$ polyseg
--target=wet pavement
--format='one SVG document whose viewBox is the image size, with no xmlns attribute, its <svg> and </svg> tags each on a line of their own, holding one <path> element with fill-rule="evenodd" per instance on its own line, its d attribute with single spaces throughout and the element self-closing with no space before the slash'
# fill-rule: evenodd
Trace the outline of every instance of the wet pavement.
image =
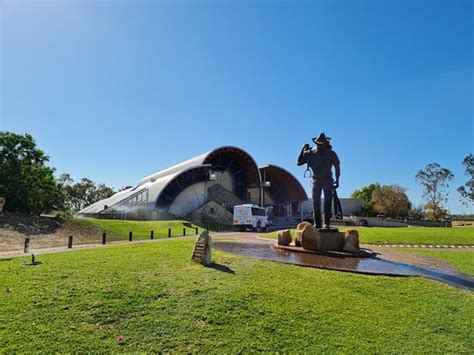
<svg viewBox="0 0 474 355">
<path fill-rule="evenodd" d="M 331 256 L 294 251 L 278 248 L 272 243 L 260 241 L 233 241 L 223 242 L 217 241 L 212 244 L 218 250 L 249 257 L 296 265 L 341 271 L 375 275 L 400 276 L 419 276 L 449 284 L 453 286 L 474 290 L 474 278 L 460 273 L 455 268 L 438 268 L 433 266 L 396 262 L 382 259 L 383 254 L 371 257 L 355 257 Z"/>
</svg>

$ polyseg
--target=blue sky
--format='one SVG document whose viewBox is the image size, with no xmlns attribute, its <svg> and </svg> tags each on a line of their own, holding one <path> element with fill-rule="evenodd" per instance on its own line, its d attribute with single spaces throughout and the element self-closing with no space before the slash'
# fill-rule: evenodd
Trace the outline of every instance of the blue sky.
<svg viewBox="0 0 474 355">
<path fill-rule="evenodd" d="M 374 1 L 152 1 L 1 1 L 0 129 L 33 135 L 42 149 L 46 151 L 58 173 L 69 172 L 77 179 L 85 177 L 117 187 L 134 183 L 144 176 L 221 145 L 236 145 L 250 152 L 260 164 L 273 163 L 291 170 L 308 189 L 311 182 L 303 178 L 304 168 L 296 167 L 296 159 L 302 145 L 323 131 L 333 138 L 333 145 L 342 162 L 340 196 L 347 196 L 355 189 L 372 182 L 396 183 L 408 188 L 408 195 L 415 204 L 421 204 L 421 191 L 414 179 L 416 172 L 428 163 L 437 162 L 453 171 L 456 178 L 452 185 L 448 207 L 455 213 L 473 212 L 460 204 L 455 188 L 465 182 L 462 159 L 473 150 L 473 3 L 469 1 Z"/>
</svg>

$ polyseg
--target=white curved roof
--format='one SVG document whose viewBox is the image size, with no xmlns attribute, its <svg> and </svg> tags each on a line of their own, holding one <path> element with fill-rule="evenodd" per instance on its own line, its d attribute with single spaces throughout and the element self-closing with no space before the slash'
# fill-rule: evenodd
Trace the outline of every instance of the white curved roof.
<svg viewBox="0 0 474 355">
<path fill-rule="evenodd" d="M 172 180 L 177 176 L 191 169 L 203 167 L 210 167 L 210 165 L 204 163 L 208 156 L 216 151 L 227 148 L 237 149 L 245 153 L 253 160 L 251 156 L 241 148 L 230 146 L 222 146 L 206 153 L 201 154 L 197 156 L 171 167 L 148 176 L 140 180 L 136 186 L 119 192 L 106 199 L 97 202 L 79 211 L 80 214 L 93 214 L 98 213 L 104 210 L 104 206 L 112 207 L 142 190 L 148 189 L 148 203 L 154 206 L 161 193 Z"/>
<path fill-rule="evenodd" d="M 211 152 L 204 153 L 171 167 L 161 171 L 157 172 L 146 177 L 141 180 L 140 181 L 137 186 L 139 186 L 147 182 L 153 181 L 157 179 L 187 170 L 192 167 L 198 166 L 203 164 L 208 155 L 214 151 L 209 151 Z"/>
<path fill-rule="evenodd" d="M 110 206 L 118 202 L 131 195 L 130 192 L 133 188 L 130 188 L 116 193 L 110 197 L 96 202 L 78 212 L 81 213 L 97 213 L 103 210 L 105 205 Z"/>
<path fill-rule="evenodd" d="M 249 157 L 250 157 L 257 168 L 258 169 L 257 165 L 251 156 L 244 150 L 240 148 L 232 146 L 222 146 L 215 149 L 199 155 L 192 158 L 176 165 L 166 169 L 150 175 L 144 178 L 139 182 L 137 186 L 139 186 L 149 181 L 152 181 L 165 176 L 186 170 L 192 167 L 195 167 L 199 165 L 203 165 L 208 156 L 215 152 L 219 150 L 226 149 L 236 149 L 241 151 L 245 153 Z"/>
<path fill-rule="evenodd" d="M 277 173 L 277 175 L 273 174 L 273 178 L 278 177 L 280 181 L 285 180 L 286 192 L 287 196 L 293 196 L 293 200 L 299 201 L 309 199 L 304 188 L 300 181 L 290 172 L 286 169 L 274 164 L 268 164 L 259 167 L 260 170 L 263 171 L 270 169 Z M 270 177 L 263 174 L 262 172 L 262 176 L 265 176 L 266 179 L 269 179 Z"/>
<path fill-rule="evenodd" d="M 121 202 L 135 194 L 148 188 L 148 203 L 154 205 L 160 194 L 174 178 L 183 173 L 196 168 L 210 167 L 209 163 L 204 165 L 185 167 L 183 165 L 183 169 L 166 169 L 171 172 L 165 176 L 160 173 L 162 172 L 151 175 L 153 178 L 143 178 L 137 186 L 119 192 L 106 199 L 97 202 L 83 209 L 79 213 L 83 214 L 98 213 L 104 210 L 105 205 L 109 208 Z"/>
</svg>

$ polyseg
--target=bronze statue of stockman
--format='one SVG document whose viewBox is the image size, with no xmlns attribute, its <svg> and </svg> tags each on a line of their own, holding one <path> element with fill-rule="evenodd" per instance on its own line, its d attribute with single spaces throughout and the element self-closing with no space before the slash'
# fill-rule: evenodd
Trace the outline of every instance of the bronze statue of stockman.
<svg viewBox="0 0 474 355">
<path fill-rule="evenodd" d="M 324 191 L 324 228 L 330 228 L 331 208 L 333 196 L 338 197 L 334 190 L 339 187 L 340 169 L 340 162 L 338 156 L 332 149 L 330 142 L 331 138 L 326 137 L 325 133 L 321 133 L 319 137 L 312 139 L 316 146 L 312 148 L 307 144 L 304 145 L 298 158 L 297 165 L 300 166 L 305 164 L 309 165 L 307 169 L 311 169 L 312 173 L 312 192 L 314 225 L 317 229 L 322 227 L 321 204 L 321 195 Z M 335 180 L 333 179 L 332 168 L 335 167 Z"/>
</svg>

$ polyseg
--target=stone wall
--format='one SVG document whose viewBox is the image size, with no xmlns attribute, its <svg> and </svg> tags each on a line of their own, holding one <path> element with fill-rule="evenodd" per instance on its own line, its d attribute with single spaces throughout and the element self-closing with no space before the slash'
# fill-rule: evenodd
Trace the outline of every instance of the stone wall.
<svg viewBox="0 0 474 355">
<path fill-rule="evenodd" d="M 244 202 L 232 193 L 219 184 L 216 184 L 208 188 L 207 195 L 208 201 L 214 201 L 223 206 L 225 206 L 231 209 L 236 205 L 242 204 Z"/>
<path fill-rule="evenodd" d="M 350 217 L 355 223 L 357 225 L 365 225 L 371 227 L 406 227 L 410 225 L 412 226 L 433 227 L 452 227 L 451 221 L 425 221 L 413 220 L 395 219 L 372 217 Z"/>
<path fill-rule="evenodd" d="M 433 227 L 448 227 L 448 228 L 452 227 L 452 222 L 448 220 L 444 221 L 431 221 L 411 220 L 405 220 L 406 224 L 414 226 Z"/>
<path fill-rule="evenodd" d="M 233 220 L 233 214 L 226 209 L 215 201 L 209 201 L 201 207 L 195 210 L 187 216 L 187 219 L 192 221 L 196 223 L 213 221 L 213 222 L 221 224 L 232 224 Z"/>
</svg>

